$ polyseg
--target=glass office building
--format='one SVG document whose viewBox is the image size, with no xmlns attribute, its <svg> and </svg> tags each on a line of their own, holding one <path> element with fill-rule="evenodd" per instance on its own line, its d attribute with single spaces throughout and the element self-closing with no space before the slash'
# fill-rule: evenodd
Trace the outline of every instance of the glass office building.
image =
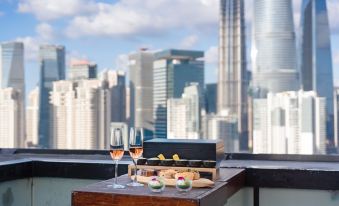
<svg viewBox="0 0 339 206">
<path fill-rule="evenodd" d="M 170 98 L 180 98 L 186 86 L 193 82 L 199 83 L 199 90 L 203 92 L 204 84 L 204 61 L 198 59 L 204 57 L 204 53 L 201 51 L 177 50 L 165 50 L 155 54 L 155 61 L 153 67 L 153 112 L 155 127 L 155 132 L 154 137 L 159 138 L 167 138 L 167 100 Z M 200 102 L 204 102 L 202 98 Z"/>
<path fill-rule="evenodd" d="M 254 95 L 261 97 L 265 97 L 268 92 L 276 93 L 286 91 L 294 91 L 299 89 L 298 73 L 297 68 L 296 37 L 294 29 L 294 25 L 291 0 L 255 0 L 254 6 L 253 40 L 252 53 L 251 51 L 253 68 L 252 77 L 252 84 Z"/>
<path fill-rule="evenodd" d="M 302 86 L 305 91 L 314 91 L 321 97 L 326 97 L 327 115 L 327 136 L 331 143 L 333 140 L 334 132 L 333 113 L 334 106 L 333 103 L 333 85 L 332 62 L 330 31 L 326 1 L 327 0 L 304 0 L 302 4 L 301 19 L 301 39 L 300 43 L 301 59 L 301 72 Z"/>
<path fill-rule="evenodd" d="M 39 107 L 39 146 L 46 148 L 50 147 L 50 123 L 51 119 L 50 114 L 50 104 L 49 99 L 50 93 L 52 86 L 53 81 L 64 80 L 65 78 L 65 48 L 62 46 L 48 45 L 40 46 L 40 73 L 39 88 L 40 92 Z"/>
</svg>

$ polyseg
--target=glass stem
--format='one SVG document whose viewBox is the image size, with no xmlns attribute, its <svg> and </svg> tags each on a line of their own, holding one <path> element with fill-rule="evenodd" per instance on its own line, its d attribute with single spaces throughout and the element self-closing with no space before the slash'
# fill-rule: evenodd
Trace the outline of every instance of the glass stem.
<svg viewBox="0 0 339 206">
<path fill-rule="evenodd" d="M 134 167 L 135 165 L 134 172 L 134 178 L 133 182 L 136 183 L 137 181 L 137 166 L 136 161 L 138 161 L 133 159 Z"/>
<path fill-rule="evenodd" d="M 115 161 L 115 171 L 114 180 L 114 184 L 118 185 L 117 184 L 117 183 L 118 169 L 118 161 Z"/>
</svg>

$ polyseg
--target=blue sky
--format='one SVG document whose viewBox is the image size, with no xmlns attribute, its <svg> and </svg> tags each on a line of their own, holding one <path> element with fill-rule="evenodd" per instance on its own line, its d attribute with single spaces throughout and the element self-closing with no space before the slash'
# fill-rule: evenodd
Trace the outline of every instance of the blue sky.
<svg viewBox="0 0 339 206">
<path fill-rule="evenodd" d="M 39 69 L 38 58 L 38 48 L 39 44 L 51 43 L 65 45 L 67 52 L 67 60 L 76 59 L 87 59 L 97 63 L 100 71 L 105 68 L 126 70 L 127 60 L 127 54 L 141 48 L 145 47 L 155 50 L 171 48 L 204 50 L 206 65 L 206 82 L 216 82 L 217 69 L 218 19 L 218 0 L 0 0 L 0 41 L 7 41 L 16 40 L 25 42 L 26 74 L 26 87 L 29 92 L 38 82 Z M 335 82 L 339 83 L 339 73 L 337 69 L 339 65 L 339 19 L 335 17 L 335 11 L 339 11 L 339 0 L 329 0 L 328 3 L 330 20 L 332 32 L 332 49 L 334 65 Z M 252 0 L 246 0 L 246 9 L 247 35 L 250 35 L 250 31 L 252 11 Z M 300 16 L 300 0 L 293 0 L 295 21 L 297 28 Z"/>
</svg>

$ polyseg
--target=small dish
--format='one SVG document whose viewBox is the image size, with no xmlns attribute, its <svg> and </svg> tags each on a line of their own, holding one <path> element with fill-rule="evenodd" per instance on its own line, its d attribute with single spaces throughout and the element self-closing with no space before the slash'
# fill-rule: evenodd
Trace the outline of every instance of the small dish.
<svg viewBox="0 0 339 206">
<path fill-rule="evenodd" d="M 165 160 L 161 160 L 161 165 L 164 166 L 172 166 L 174 162 L 174 160 L 172 159 L 163 159 Z"/>
<path fill-rule="evenodd" d="M 139 158 L 137 161 L 137 165 L 145 165 L 147 160 L 146 158 Z"/>
<path fill-rule="evenodd" d="M 207 168 L 215 168 L 216 166 L 216 161 L 210 160 L 207 160 L 203 161 L 203 166 Z"/>
<path fill-rule="evenodd" d="M 160 161 L 159 158 L 151 158 L 147 159 L 147 165 L 154 166 L 155 166 L 159 165 Z"/>
<path fill-rule="evenodd" d="M 174 162 L 175 166 L 180 167 L 187 167 L 188 162 L 189 161 L 185 159 L 181 159 L 179 160 L 175 160 Z"/>
<path fill-rule="evenodd" d="M 178 177 L 178 179 L 176 181 L 176 187 L 178 191 L 183 192 L 187 192 L 191 190 L 192 188 L 192 180 L 186 178 L 186 179 L 183 177 Z"/>
<path fill-rule="evenodd" d="M 189 160 L 188 163 L 189 166 L 192 167 L 201 167 L 202 163 L 202 160 Z"/>
<path fill-rule="evenodd" d="M 158 193 L 162 192 L 165 188 L 165 185 L 161 178 L 159 177 L 153 176 L 155 177 L 152 177 L 150 181 L 148 183 L 148 188 L 153 192 Z"/>
</svg>

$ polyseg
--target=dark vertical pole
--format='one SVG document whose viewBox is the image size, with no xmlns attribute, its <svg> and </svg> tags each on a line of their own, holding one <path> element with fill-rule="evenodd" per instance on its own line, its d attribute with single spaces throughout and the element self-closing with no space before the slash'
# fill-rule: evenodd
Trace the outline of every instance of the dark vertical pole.
<svg viewBox="0 0 339 206">
<path fill-rule="evenodd" d="M 254 187 L 253 196 L 254 206 L 259 206 L 259 187 Z"/>
</svg>

